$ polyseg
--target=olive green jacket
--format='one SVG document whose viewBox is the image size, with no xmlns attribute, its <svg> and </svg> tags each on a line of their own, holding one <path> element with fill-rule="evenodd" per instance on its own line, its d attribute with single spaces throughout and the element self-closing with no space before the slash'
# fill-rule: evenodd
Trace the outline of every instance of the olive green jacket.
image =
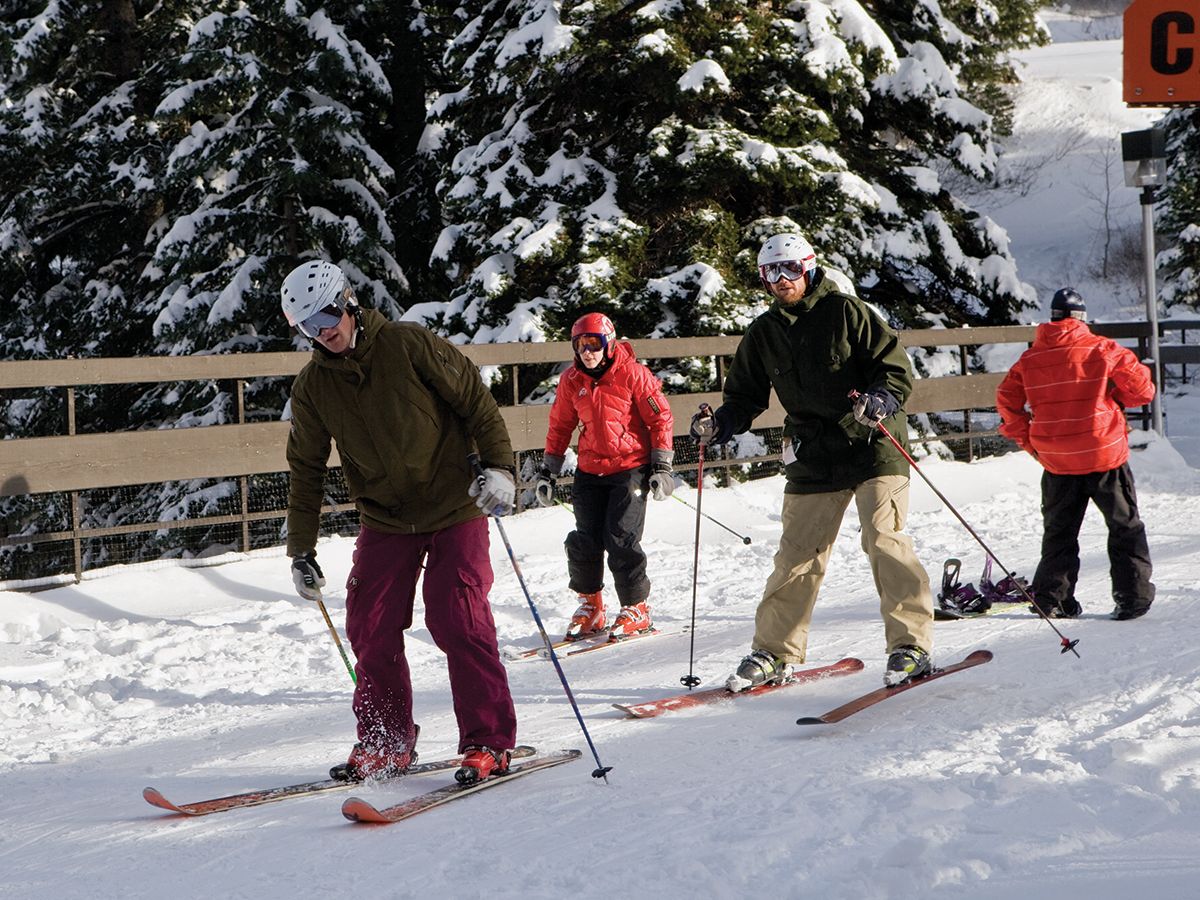
<svg viewBox="0 0 1200 900">
<path fill-rule="evenodd" d="M 291 557 L 315 548 L 330 440 L 336 441 L 347 486 L 364 525 L 389 533 L 427 533 L 484 515 L 467 493 L 472 481 L 467 455 L 477 449 L 484 466 L 512 468 L 512 446 L 498 406 L 484 385 L 476 366 L 451 344 L 417 324 L 388 322 L 377 310 L 363 310 L 357 345 L 346 357 L 334 357 L 318 347 L 294 381 L 291 396 L 291 429 L 286 450 L 290 475 L 287 552 Z"/>
<path fill-rule="evenodd" d="M 768 406 L 773 387 L 786 413 L 784 429 L 784 459 L 796 458 L 785 466 L 787 493 L 817 493 L 847 489 L 875 476 L 909 473 L 907 459 L 878 431 L 853 420 L 849 391 L 883 387 L 901 403 L 901 410 L 882 422 L 889 432 L 907 448 L 907 424 L 903 406 L 912 391 L 912 375 L 908 357 L 895 332 L 858 298 L 839 292 L 831 279 L 818 269 L 811 289 L 801 301 L 785 312 L 777 303 L 752 322 L 741 341 L 723 387 L 722 413 L 732 416 L 735 434 L 745 431 Z"/>
</svg>

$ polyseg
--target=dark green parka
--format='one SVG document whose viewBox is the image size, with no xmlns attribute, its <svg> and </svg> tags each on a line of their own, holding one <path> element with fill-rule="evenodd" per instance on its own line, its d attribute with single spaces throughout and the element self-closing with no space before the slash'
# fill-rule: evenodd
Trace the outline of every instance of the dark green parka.
<svg viewBox="0 0 1200 900">
<path fill-rule="evenodd" d="M 899 401 L 901 409 L 882 424 L 907 448 L 907 424 L 903 406 L 912 390 L 911 365 L 896 333 L 858 298 L 839 292 L 831 279 L 817 268 L 810 289 L 800 301 L 785 311 L 777 302 L 749 325 L 724 382 L 722 412 L 731 415 L 735 434 L 743 432 L 768 406 L 772 387 L 785 411 L 784 448 L 790 443 L 797 458 L 785 467 L 787 493 L 817 493 L 849 489 L 872 477 L 895 474 L 908 475 L 908 464 L 902 454 L 880 433 L 853 420 L 849 391 L 883 387 Z"/>
<path fill-rule="evenodd" d="M 288 504 L 288 554 L 294 556 L 315 548 L 330 439 L 336 442 L 348 489 L 366 526 L 388 533 L 428 533 L 484 515 L 467 492 L 473 479 L 466 456 L 477 448 L 484 467 L 512 468 L 512 447 L 502 416 L 474 364 L 450 343 L 417 324 L 389 322 L 375 310 L 361 311 L 362 327 L 354 349 L 345 357 L 333 357 L 318 347 L 293 383 L 291 398 L 291 429 L 286 450 L 291 474 Z"/>
</svg>

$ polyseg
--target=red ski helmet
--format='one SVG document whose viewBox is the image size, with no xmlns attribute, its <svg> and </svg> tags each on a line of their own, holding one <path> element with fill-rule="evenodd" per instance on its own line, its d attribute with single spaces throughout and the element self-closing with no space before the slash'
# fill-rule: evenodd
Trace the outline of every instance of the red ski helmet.
<svg viewBox="0 0 1200 900">
<path fill-rule="evenodd" d="M 574 352 L 578 356 L 581 344 L 590 344 L 594 346 L 597 340 L 599 344 L 598 349 L 602 350 L 606 359 L 612 359 L 615 353 L 616 343 L 616 334 L 615 327 L 610 319 L 606 315 L 599 313 L 589 313 L 582 316 L 573 324 L 571 332 L 571 341 Z"/>
</svg>

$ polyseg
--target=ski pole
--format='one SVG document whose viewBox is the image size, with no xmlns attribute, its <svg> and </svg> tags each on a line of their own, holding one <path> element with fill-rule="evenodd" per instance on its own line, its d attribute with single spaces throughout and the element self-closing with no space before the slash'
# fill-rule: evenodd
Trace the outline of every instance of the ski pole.
<svg viewBox="0 0 1200 900">
<path fill-rule="evenodd" d="M 356 675 L 334 625 L 324 604 L 322 599 L 318 599 L 317 602 L 335 644 L 348 671 L 353 682 L 357 685 L 357 680 Z"/>
<path fill-rule="evenodd" d="M 692 598 L 689 656 L 689 670 L 687 675 L 681 677 L 681 683 L 690 690 L 700 684 L 700 679 L 693 674 L 695 633 L 696 633 L 695 622 L 697 599 L 698 572 L 703 474 L 706 441 L 701 439 L 698 444 L 697 490 L 696 518 L 694 548 Z M 700 414 L 711 413 L 711 408 L 706 404 L 700 404 Z"/>
<path fill-rule="evenodd" d="M 603 778 L 607 784 L 607 773 L 613 768 L 603 766 L 574 696 L 553 646 L 552 642 L 545 629 L 536 606 L 528 589 L 499 515 L 492 512 L 491 516 L 497 527 L 530 610 L 559 678 L 595 761 L 597 768 L 591 773 L 593 778 Z M 486 478 L 477 453 L 470 453 L 467 459 L 481 489 Z"/>
<path fill-rule="evenodd" d="M 706 513 L 699 513 L 705 518 L 737 537 L 746 545 L 751 545 L 751 538 L 740 534 L 728 526 Z M 693 510 L 699 511 L 696 507 L 676 495 L 672 494 L 671 496 L 678 501 Z"/>
<path fill-rule="evenodd" d="M 1076 648 L 1078 639 L 1072 641 L 1065 637 L 1059 629 L 1040 607 L 1026 589 L 1017 582 L 1012 572 L 1006 568 L 978 534 L 938 488 L 933 484 L 920 468 L 912 457 L 879 420 L 875 425 L 902 454 L 913 468 L 922 478 L 990 557 L 1012 581 L 1034 610 L 1055 632 L 1060 639 L 1062 653 L 1072 652 L 1079 658 Z M 847 395 L 853 400 L 860 396 L 859 391 L 853 390 Z"/>
</svg>

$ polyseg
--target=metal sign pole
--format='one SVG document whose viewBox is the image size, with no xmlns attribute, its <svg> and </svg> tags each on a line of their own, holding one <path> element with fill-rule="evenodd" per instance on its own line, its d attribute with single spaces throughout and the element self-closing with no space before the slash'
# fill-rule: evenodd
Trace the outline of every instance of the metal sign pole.
<svg viewBox="0 0 1200 900">
<path fill-rule="evenodd" d="M 1156 390 L 1151 406 L 1153 429 L 1160 437 L 1164 434 L 1161 397 L 1163 388 L 1161 360 L 1159 345 L 1159 336 L 1155 271 L 1155 250 L 1153 208 L 1155 193 L 1155 187 L 1145 187 L 1142 192 L 1141 199 L 1143 218 L 1143 249 L 1146 290 L 1146 310 L 1147 320 L 1150 326 L 1150 350 Z"/>
</svg>

